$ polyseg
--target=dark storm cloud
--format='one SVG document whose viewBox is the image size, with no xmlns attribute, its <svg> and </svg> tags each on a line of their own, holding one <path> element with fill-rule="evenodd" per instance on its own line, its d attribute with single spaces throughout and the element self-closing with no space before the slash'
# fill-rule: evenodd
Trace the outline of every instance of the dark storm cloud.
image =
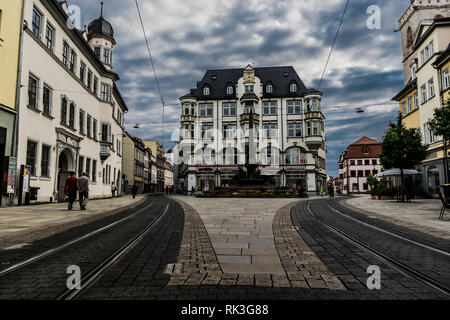
<svg viewBox="0 0 450 320">
<path fill-rule="evenodd" d="M 345 0 L 316 1 L 298 0 L 249 1 L 244 6 L 241 1 L 213 1 L 139 0 L 163 96 L 166 103 L 177 103 L 179 97 L 194 87 L 208 68 L 244 67 L 248 63 L 255 62 L 256 66 L 293 65 L 308 87 L 317 87 L 332 42 L 345 4 Z M 329 111 L 333 105 L 358 105 L 390 100 L 393 95 L 400 90 L 403 84 L 401 58 L 400 35 L 393 32 L 398 20 L 410 1 L 365 0 L 351 2 L 326 74 L 321 89 L 324 93 L 323 104 L 326 118 L 328 159 L 329 175 L 337 176 L 337 157 L 348 145 L 364 135 L 377 139 L 381 137 L 389 121 L 395 117 L 396 109 L 389 105 L 357 114 L 353 111 Z M 114 67 L 121 77 L 118 85 L 130 109 L 126 117 L 128 130 L 147 139 L 162 139 L 161 126 L 162 107 L 133 1 L 105 0 L 104 17 L 113 23 L 117 44 L 114 53 Z M 68 2 L 81 6 L 84 25 L 99 15 L 100 1 L 72 0 Z M 167 145 L 173 130 L 178 127 L 179 108 L 167 107 L 165 115 L 166 121 L 164 139 Z M 381 6 L 382 30 L 369 30 L 366 26 L 368 5 Z M 136 130 L 131 127 L 134 122 L 149 123 Z"/>
</svg>

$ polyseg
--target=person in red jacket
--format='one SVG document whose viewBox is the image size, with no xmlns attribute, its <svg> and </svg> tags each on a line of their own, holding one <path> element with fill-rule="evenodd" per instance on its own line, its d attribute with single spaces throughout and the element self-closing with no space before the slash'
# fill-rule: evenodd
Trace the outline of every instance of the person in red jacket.
<svg viewBox="0 0 450 320">
<path fill-rule="evenodd" d="M 77 183 L 78 179 L 75 176 L 75 172 L 72 171 L 68 173 L 70 176 L 66 179 L 65 186 L 65 193 L 68 197 L 68 210 L 72 210 L 73 206 L 74 201 L 75 202 L 77 194 Z"/>
</svg>

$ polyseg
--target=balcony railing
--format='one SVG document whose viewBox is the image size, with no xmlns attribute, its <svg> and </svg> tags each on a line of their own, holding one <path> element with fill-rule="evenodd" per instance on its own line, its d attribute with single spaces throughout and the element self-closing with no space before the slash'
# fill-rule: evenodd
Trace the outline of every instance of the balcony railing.
<svg viewBox="0 0 450 320">
<path fill-rule="evenodd" d="M 112 145 L 110 142 L 106 142 L 102 141 L 100 143 L 100 158 L 102 162 L 106 160 L 111 154 L 111 149 Z"/>
</svg>

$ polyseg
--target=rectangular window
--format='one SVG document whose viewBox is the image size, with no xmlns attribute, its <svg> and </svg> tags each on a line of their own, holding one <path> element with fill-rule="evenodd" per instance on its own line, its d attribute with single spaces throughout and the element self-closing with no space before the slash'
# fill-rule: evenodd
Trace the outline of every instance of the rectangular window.
<svg viewBox="0 0 450 320">
<path fill-rule="evenodd" d="M 111 99 L 111 95 L 110 86 L 108 84 L 102 83 L 101 86 L 101 99 L 104 101 L 109 102 Z"/>
<path fill-rule="evenodd" d="M 67 105 L 68 103 L 66 97 L 62 98 L 61 107 L 61 122 L 62 124 L 66 124 L 67 122 Z"/>
<path fill-rule="evenodd" d="M 418 92 L 414 93 L 414 108 L 417 109 L 419 108 L 418 97 L 418 93 L 416 93 Z"/>
<path fill-rule="evenodd" d="M 406 102 L 403 102 L 402 105 L 402 114 L 405 115 L 407 114 L 406 107 Z"/>
<path fill-rule="evenodd" d="M 424 85 L 421 87 L 422 103 L 422 104 L 426 102 L 427 100 L 427 92 L 426 85 Z"/>
<path fill-rule="evenodd" d="M 202 132 L 202 138 L 205 139 L 211 139 L 213 136 L 213 125 L 209 124 L 203 124 L 201 128 Z"/>
<path fill-rule="evenodd" d="M 289 122 L 288 125 L 288 137 L 301 137 L 302 135 L 302 123 L 300 122 Z"/>
<path fill-rule="evenodd" d="M 85 172 L 89 175 L 91 175 L 91 160 L 92 159 L 88 158 L 86 160 Z"/>
<path fill-rule="evenodd" d="M 97 160 L 93 160 L 92 163 L 92 169 L 91 180 L 92 182 L 96 182 L 97 170 Z"/>
<path fill-rule="evenodd" d="M 212 117 L 213 115 L 213 104 L 211 103 L 204 103 L 199 105 L 200 113 L 200 117 Z"/>
<path fill-rule="evenodd" d="M 364 161 L 365 165 L 370 165 L 370 160 L 366 160 Z"/>
<path fill-rule="evenodd" d="M 269 101 L 267 102 L 263 102 L 263 114 L 266 115 L 276 115 L 277 113 L 277 101 Z"/>
<path fill-rule="evenodd" d="M 41 161 L 41 176 L 45 177 L 49 177 L 50 175 L 50 146 L 44 145 L 42 146 Z"/>
<path fill-rule="evenodd" d="M 91 70 L 89 68 L 87 75 L 87 85 L 90 90 L 92 90 L 92 78 L 93 74 Z"/>
<path fill-rule="evenodd" d="M 80 65 L 80 80 L 84 85 L 85 81 L 85 76 L 86 70 L 86 66 L 84 62 L 81 62 Z"/>
<path fill-rule="evenodd" d="M 47 48 L 53 52 L 54 48 L 54 29 L 51 25 L 47 24 L 46 31 L 45 40 Z"/>
<path fill-rule="evenodd" d="M 434 81 L 435 80 L 431 79 L 428 81 L 429 97 L 430 99 L 434 97 L 435 95 L 434 85 Z"/>
<path fill-rule="evenodd" d="M 40 12 L 35 8 L 33 8 L 32 25 L 32 30 L 33 34 L 37 37 L 40 38 L 41 32 L 41 24 L 42 16 Z"/>
<path fill-rule="evenodd" d="M 320 104 L 318 99 L 312 99 L 312 106 L 311 111 L 317 112 L 320 111 Z"/>
<path fill-rule="evenodd" d="M 413 107 L 412 96 L 408 98 L 408 113 L 412 111 L 413 109 Z"/>
<path fill-rule="evenodd" d="M 442 86 L 444 90 L 448 89 L 450 86 L 450 76 L 449 67 L 442 72 Z"/>
<path fill-rule="evenodd" d="M 102 141 L 105 142 L 109 142 L 109 125 L 105 123 L 103 123 L 102 126 Z"/>
<path fill-rule="evenodd" d="M 97 120 L 95 119 L 93 119 L 93 131 L 92 129 L 93 134 L 93 138 L 96 142 L 97 140 Z"/>
<path fill-rule="evenodd" d="M 28 105 L 29 107 L 37 109 L 38 107 L 38 83 L 39 83 L 38 79 L 31 75 L 29 75 L 28 94 Z"/>
<path fill-rule="evenodd" d="M 45 85 L 44 84 L 43 91 L 43 114 L 46 115 L 50 116 L 51 114 L 51 110 L 52 94 L 52 90 L 49 86 Z"/>
<path fill-rule="evenodd" d="M 351 177 L 356 177 L 356 171 L 352 170 L 351 172 L 350 170 Z"/>
<path fill-rule="evenodd" d="M 31 176 L 36 176 L 36 159 L 37 143 L 33 141 L 28 140 L 27 144 L 27 148 L 26 165 L 29 166 L 30 166 L 31 170 L 30 172 Z"/>
<path fill-rule="evenodd" d="M 364 175 L 366 177 L 372 172 L 369 170 L 365 170 Z"/>
<path fill-rule="evenodd" d="M 79 113 L 79 129 L 80 133 L 84 134 L 85 132 L 85 124 L 84 126 L 85 112 L 82 110 L 80 110 Z"/>
<path fill-rule="evenodd" d="M 78 177 L 82 177 L 81 176 L 84 171 L 84 158 L 83 156 L 79 156 L 78 171 Z"/>
<path fill-rule="evenodd" d="M 288 114 L 301 114 L 302 110 L 302 101 L 300 100 L 292 100 L 287 102 L 287 110 Z"/>
<path fill-rule="evenodd" d="M 315 135 L 316 136 L 320 135 L 320 125 L 318 121 L 312 121 L 312 135 Z"/>
<path fill-rule="evenodd" d="M 110 50 L 106 48 L 104 48 L 103 53 L 103 62 L 106 64 L 110 64 Z"/>
<path fill-rule="evenodd" d="M 236 137 L 236 133 L 237 127 L 235 124 L 224 124 L 223 127 L 223 133 L 224 139 L 232 139 Z"/>
<path fill-rule="evenodd" d="M 92 117 L 89 115 L 87 115 L 86 128 L 87 132 L 87 136 L 90 138 L 92 137 L 91 126 Z"/>
<path fill-rule="evenodd" d="M 223 115 L 226 116 L 236 116 L 236 111 L 237 107 L 236 103 L 223 103 Z"/>
<path fill-rule="evenodd" d="M 357 160 L 357 164 L 360 165 L 364 164 L 363 163 L 362 160 Z"/>
<path fill-rule="evenodd" d="M 67 66 L 68 60 L 69 47 L 67 42 L 65 41 L 63 41 L 62 58 L 62 60 L 63 64 Z"/>
<path fill-rule="evenodd" d="M 101 47 L 94 47 L 94 52 L 96 56 L 100 59 L 101 53 Z"/>
<path fill-rule="evenodd" d="M 69 127 L 73 129 L 74 129 L 75 119 L 75 106 L 72 102 L 70 105 L 69 112 Z"/>
<path fill-rule="evenodd" d="M 70 53 L 70 61 L 69 66 L 70 72 L 71 70 L 74 74 L 75 73 L 76 61 L 76 54 L 74 50 L 72 49 Z"/>
<path fill-rule="evenodd" d="M 254 93 L 254 86 L 252 85 L 245 85 L 245 93 Z"/>
<path fill-rule="evenodd" d="M 94 77 L 93 86 L 93 92 L 97 97 L 98 95 L 98 79 L 95 75 Z"/>
<path fill-rule="evenodd" d="M 277 131 L 278 127 L 276 123 L 266 123 L 264 124 L 263 125 L 263 138 L 277 138 Z"/>
<path fill-rule="evenodd" d="M 375 159 L 372 160 L 372 165 L 377 165 L 377 160 Z"/>
</svg>

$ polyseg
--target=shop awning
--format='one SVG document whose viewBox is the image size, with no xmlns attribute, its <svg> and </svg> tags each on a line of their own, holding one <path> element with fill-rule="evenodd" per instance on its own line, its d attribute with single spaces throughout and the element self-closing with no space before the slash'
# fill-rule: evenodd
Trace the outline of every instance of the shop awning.
<svg viewBox="0 0 450 320">
<path fill-rule="evenodd" d="M 390 176 L 400 176 L 401 174 L 401 170 L 397 168 L 393 169 L 391 169 L 377 174 L 376 176 L 375 174 L 375 178 L 378 178 Z M 418 171 L 417 170 L 405 169 L 403 171 L 404 175 L 417 175 L 418 173 Z"/>
</svg>

